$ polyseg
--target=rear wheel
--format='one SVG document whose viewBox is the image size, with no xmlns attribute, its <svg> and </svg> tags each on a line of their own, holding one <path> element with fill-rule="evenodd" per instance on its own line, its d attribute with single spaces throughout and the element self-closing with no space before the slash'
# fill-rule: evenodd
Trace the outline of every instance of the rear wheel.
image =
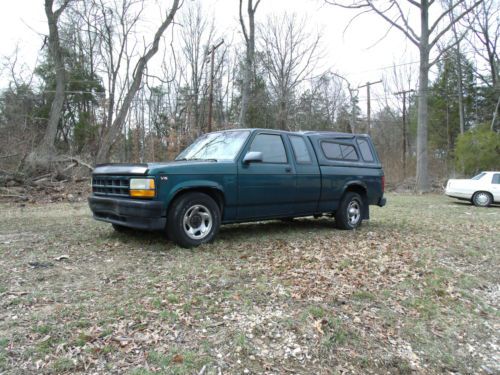
<svg viewBox="0 0 500 375">
<path fill-rule="evenodd" d="M 351 230 L 356 228 L 360 226 L 362 222 L 363 205 L 363 201 L 360 195 L 354 192 L 347 192 L 341 202 L 335 214 L 335 220 L 338 228 L 347 230 Z"/>
<path fill-rule="evenodd" d="M 216 202 L 209 196 L 205 194 L 196 192 L 191 192 L 183 195 L 175 200 L 169 212 L 167 220 L 167 232 L 169 237 L 177 244 L 182 247 L 187 248 L 193 247 L 213 240 L 220 226 L 221 217 L 220 216 L 220 210 Z"/>
<path fill-rule="evenodd" d="M 472 198 L 472 202 L 475 206 L 482 207 L 487 207 L 491 204 L 493 199 L 490 193 L 481 191 L 475 193 Z"/>
</svg>

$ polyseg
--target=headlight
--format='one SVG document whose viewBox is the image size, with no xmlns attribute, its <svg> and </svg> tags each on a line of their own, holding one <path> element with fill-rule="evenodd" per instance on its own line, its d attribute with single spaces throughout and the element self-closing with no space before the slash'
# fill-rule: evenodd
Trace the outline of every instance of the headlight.
<svg viewBox="0 0 500 375">
<path fill-rule="evenodd" d="M 144 198 L 151 198 L 155 197 L 155 180 L 150 178 L 143 178 L 139 179 L 130 179 L 130 189 L 129 193 L 131 197 Z"/>
</svg>

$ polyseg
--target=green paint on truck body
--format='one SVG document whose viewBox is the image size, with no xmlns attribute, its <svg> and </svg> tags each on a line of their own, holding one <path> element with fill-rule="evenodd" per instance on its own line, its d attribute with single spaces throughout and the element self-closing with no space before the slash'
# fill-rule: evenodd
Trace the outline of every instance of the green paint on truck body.
<svg viewBox="0 0 500 375">
<path fill-rule="evenodd" d="M 238 129 L 212 133 L 230 141 L 221 147 L 235 147 L 232 139 L 237 134 L 238 150 L 232 150 L 234 158 L 221 160 L 197 158 L 161 163 L 135 164 L 108 164 L 96 167 L 93 173 L 93 181 L 113 186 L 114 179 L 121 180 L 125 178 L 148 177 L 155 179 L 156 195 L 151 199 L 140 199 L 124 196 L 127 190 L 98 189 L 94 188 L 89 203 L 96 219 L 120 225 L 145 229 L 164 229 L 169 209 L 176 198 L 189 191 L 200 191 L 214 198 L 221 210 L 221 220 L 223 224 L 230 223 L 335 213 L 346 191 L 359 192 L 365 203 L 363 218 L 369 218 L 368 205 L 384 206 L 383 189 L 383 170 L 369 135 L 326 132 L 290 132 L 265 129 Z M 244 161 L 246 155 L 259 148 L 265 151 L 261 154 L 263 160 Z M 196 147 L 183 154 L 196 155 Z M 131 204 L 138 207 L 127 209 Z M 141 217 L 147 219 L 141 224 Z"/>
</svg>

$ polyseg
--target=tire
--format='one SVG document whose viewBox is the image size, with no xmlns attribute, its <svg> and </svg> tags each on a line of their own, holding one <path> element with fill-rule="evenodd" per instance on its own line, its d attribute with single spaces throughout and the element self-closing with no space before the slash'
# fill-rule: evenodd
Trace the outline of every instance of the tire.
<svg viewBox="0 0 500 375">
<path fill-rule="evenodd" d="M 480 207 L 486 207 L 490 206 L 493 200 L 492 196 L 489 192 L 480 191 L 475 193 L 474 194 L 472 198 L 472 202 L 475 206 Z"/>
<path fill-rule="evenodd" d="M 361 225 L 363 218 L 363 200 L 359 194 L 352 192 L 347 192 L 343 198 L 335 214 L 335 218 L 336 224 L 339 229 L 347 230 L 351 230 L 355 229 Z"/>
<path fill-rule="evenodd" d="M 219 207 L 215 201 L 209 196 L 205 194 L 197 192 L 189 192 L 181 196 L 174 201 L 167 217 L 167 235 L 178 245 L 184 248 L 191 248 L 213 240 L 219 229 L 221 220 Z"/>
</svg>

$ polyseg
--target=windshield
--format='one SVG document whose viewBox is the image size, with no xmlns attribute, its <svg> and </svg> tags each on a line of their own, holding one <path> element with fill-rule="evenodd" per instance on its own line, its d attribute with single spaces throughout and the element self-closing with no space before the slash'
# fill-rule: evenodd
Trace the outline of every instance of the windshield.
<svg viewBox="0 0 500 375">
<path fill-rule="evenodd" d="M 473 180 L 478 180 L 482 178 L 486 173 L 483 172 L 471 178 Z"/>
<path fill-rule="evenodd" d="M 202 136 L 180 153 L 175 160 L 205 160 L 209 159 L 216 160 L 234 160 L 242 146 L 248 137 L 250 133 L 249 131 L 226 131 L 224 132 L 210 133 Z"/>
</svg>

